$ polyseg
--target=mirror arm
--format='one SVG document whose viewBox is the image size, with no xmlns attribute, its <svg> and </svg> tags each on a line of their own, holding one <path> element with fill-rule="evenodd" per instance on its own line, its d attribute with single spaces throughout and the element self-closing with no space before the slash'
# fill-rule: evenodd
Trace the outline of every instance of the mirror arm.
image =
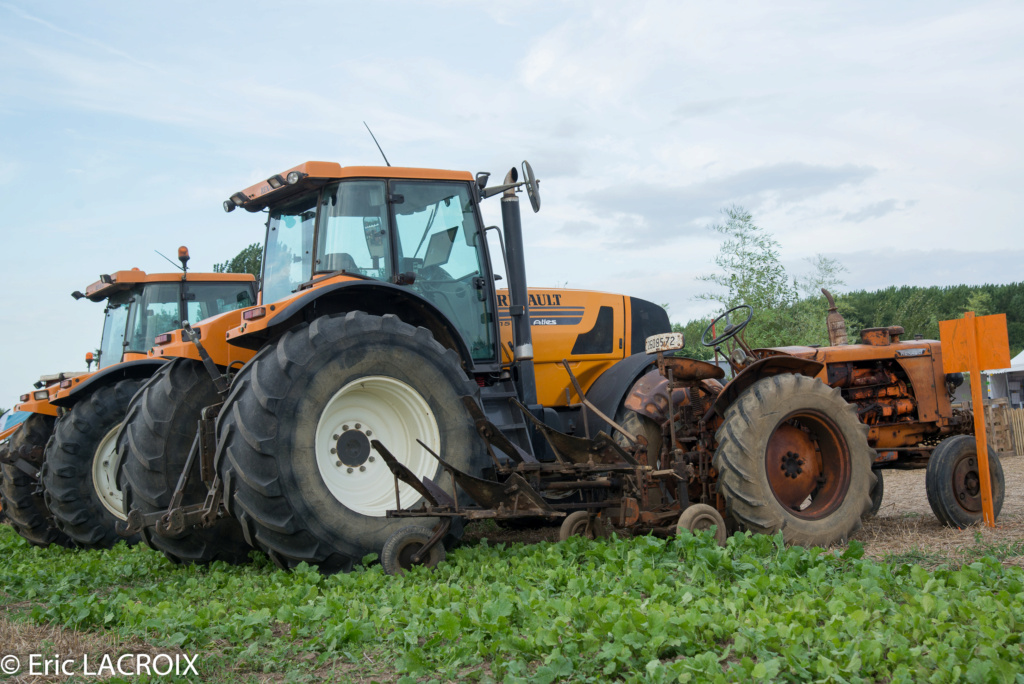
<svg viewBox="0 0 1024 684">
<path fill-rule="evenodd" d="M 504 192 L 510 189 L 516 188 L 524 184 L 524 182 L 518 182 L 485 188 L 480 193 L 482 198 L 485 199 Z"/>
</svg>

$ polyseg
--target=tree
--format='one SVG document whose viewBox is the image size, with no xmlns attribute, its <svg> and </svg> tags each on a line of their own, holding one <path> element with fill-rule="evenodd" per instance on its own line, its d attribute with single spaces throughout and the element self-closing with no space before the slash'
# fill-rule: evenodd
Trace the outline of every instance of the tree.
<svg viewBox="0 0 1024 684">
<path fill-rule="evenodd" d="M 813 272 L 802 278 L 794 278 L 794 284 L 797 290 L 806 298 L 816 298 L 820 296 L 822 288 L 830 290 L 833 295 L 837 293 L 833 291 L 846 284 L 840 275 L 849 271 L 837 260 L 826 257 L 819 253 L 811 257 L 803 259 L 812 266 Z"/>
<path fill-rule="evenodd" d="M 778 255 L 779 244 L 772 235 L 754 223 L 751 214 L 738 205 L 731 205 L 723 210 L 727 220 L 723 223 L 712 225 L 710 229 L 724 235 L 725 239 L 715 260 L 719 272 L 699 276 L 700 280 L 718 285 L 725 292 L 709 292 L 698 294 L 697 299 L 718 302 L 728 309 L 743 303 L 762 310 L 778 309 L 793 303 L 797 298 L 795 289 L 790 287 L 788 277 Z"/>
<path fill-rule="evenodd" d="M 962 308 L 964 312 L 972 311 L 979 316 L 988 315 L 992 313 L 992 298 L 990 294 L 980 289 L 975 289 L 969 295 L 966 306 Z"/>
<path fill-rule="evenodd" d="M 718 272 L 702 275 L 699 279 L 718 286 L 718 290 L 698 294 L 696 299 L 721 303 L 723 311 L 745 303 L 753 308 L 753 318 L 744 333 L 752 347 L 762 347 L 827 343 L 827 332 L 824 323 L 823 297 L 800 300 L 796 281 L 791 281 L 780 259 L 778 242 L 771 233 L 756 225 L 751 214 L 739 206 L 733 205 L 722 210 L 727 221 L 709 227 L 725 236 L 715 260 Z M 804 282 L 813 284 L 838 282 L 838 275 L 843 267 L 837 262 L 819 255 L 810 260 L 816 269 Z"/>
<path fill-rule="evenodd" d="M 684 349 L 677 351 L 674 355 L 701 360 L 710 360 L 714 353 L 712 348 L 704 347 L 699 341 L 711 318 L 688 321 L 685 325 L 677 323 L 672 325 L 672 332 L 679 332 L 684 334 Z"/>
<path fill-rule="evenodd" d="M 254 243 L 242 249 L 232 260 L 214 264 L 213 270 L 217 273 L 249 273 L 259 278 L 261 273 L 261 266 L 263 249 L 261 243 Z"/>
</svg>

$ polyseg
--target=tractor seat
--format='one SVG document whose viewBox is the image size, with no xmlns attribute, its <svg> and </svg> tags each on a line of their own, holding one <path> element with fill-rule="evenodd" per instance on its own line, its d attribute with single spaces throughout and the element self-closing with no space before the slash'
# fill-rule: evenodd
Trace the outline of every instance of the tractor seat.
<svg viewBox="0 0 1024 684">
<path fill-rule="evenodd" d="M 665 357 L 664 361 L 666 369 L 672 368 L 673 379 L 679 381 L 689 381 L 718 380 L 723 378 L 725 373 L 722 368 L 714 364 L 698 360 L 680 357 Z"/>
</svg>

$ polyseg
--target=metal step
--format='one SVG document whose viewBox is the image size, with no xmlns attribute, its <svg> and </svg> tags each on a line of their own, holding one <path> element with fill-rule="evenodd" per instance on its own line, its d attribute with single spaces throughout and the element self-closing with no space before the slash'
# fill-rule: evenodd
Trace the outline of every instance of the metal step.
<svg viewBox="0 0 1024 684">
<path fill-rule="evenodd" d="M 532 443 L 532 432 L 521 413 L 510 404 L 509 398 L 519 398 L 511 381 L 501 383 L 481 388 L 481 402 L 484 413 L 490 421 L 502 431 L 514 444 L 532 455 L 534 451 Z"/>
</svg>

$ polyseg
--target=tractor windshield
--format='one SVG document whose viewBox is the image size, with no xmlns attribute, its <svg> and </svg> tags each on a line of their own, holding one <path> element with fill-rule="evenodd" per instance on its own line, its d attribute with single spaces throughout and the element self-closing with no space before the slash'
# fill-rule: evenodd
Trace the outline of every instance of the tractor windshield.
<svg viewBox="0 0 1024 684">
<path fill-rule="evenodd" d="M 263 303 L 275 302 L 295 292 L 300 284 L 310 279 L 312 272 L 312 249 L 319 193 L 311 193 L 270 209 L 263 267 Z"/>
<path fill-rule="evenodd" d="M 129 323 L 130 335 L 125 346 L 125 351 L 145 353 L 153 346 L 156 335 L 181 327 L 180 317 L 181 287 L 180 281 L 169 282 L 147 283 L 136 297 L 136 305 L 132 307 L 132 315 Z"/>
<path fill-rule="evenodd" d="M 468 184 L 459 182 L 415 181 L 393 182 L 393 193 L 403 200 L 394 204 L 397 235 L 397 251 L 400 272 L 412 272 L 417 275 L 412 288 L 436 305 L 457 326 L 470 348 L 473 358 L 479 360 L 494 359 L 495 353 L 492 318 L 484 266 L 483 240 Z"/>
<path fill-rule="evenodd" d="M 124 342 L 130 309 L 136 293 L 129 291 L 117 293 L 109 298 L 105 310 L 105 318 L 97 365 L 98 369 L 121 361 L 124 350 Z"/>
<path fill-rule="evenodd" d="M 386 183 L 379 180 L 356 180 L 339 182 L 324 189 L 321 201 L 317 240 L 317 256 L 313 273 L 328 273 L 341 271 L 379 280 L 387 280 L 391 273 L 387 224 Z"/>
</svg>

